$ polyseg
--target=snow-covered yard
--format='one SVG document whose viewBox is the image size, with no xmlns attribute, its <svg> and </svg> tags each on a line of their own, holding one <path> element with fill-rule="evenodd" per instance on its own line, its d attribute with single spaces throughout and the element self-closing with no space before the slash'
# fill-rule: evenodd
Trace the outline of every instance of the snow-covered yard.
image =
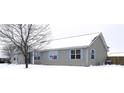
<svg viewBox="0 0 124 93">
<path fill-rule="evenodd" d="M 4 64 L 0 64 L 0 93 L 124 93 L 124 66 L 117 66 L 113 65 L 107 66 L 93 66 L 89 67 L 73 66 L 56 66 L 38 65 L 29 65 L 29 69 L 25 69 L 24 67 L 26 66 L 22 65 L 16 65 L 10 64 L 12 65 Z"/>
</svg>

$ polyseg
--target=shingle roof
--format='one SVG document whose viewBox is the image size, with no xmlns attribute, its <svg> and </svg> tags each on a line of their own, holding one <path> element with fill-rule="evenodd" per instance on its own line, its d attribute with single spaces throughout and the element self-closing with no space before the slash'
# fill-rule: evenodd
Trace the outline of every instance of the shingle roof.
<svg viewBox="0 0 124 93">
<path fill-rule="evenodd" d="M 100 35 L 100 33 L 98 32 L 96 33 L 86 34 L 82 35 L 69 37 L 63 38 L 52 40 L 51 41 L 44 49 L 43 47 L 43 50 L 47 50 L 62 49 L 66 49 L 76 47 L 85 47 L 89 46 L 96 37 Z"/>
</svg>

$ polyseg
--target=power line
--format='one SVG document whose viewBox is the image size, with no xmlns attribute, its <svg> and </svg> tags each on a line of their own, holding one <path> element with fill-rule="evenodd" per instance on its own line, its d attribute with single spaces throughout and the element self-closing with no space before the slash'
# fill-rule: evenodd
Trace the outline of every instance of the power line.
<svg viewBox="0 0 124 93">
<path fill-rule="evenodd" d="M 96 34 L 100 33 L 101 32 L 95 32 L 97 33 L 92 33 L 86 34 L 78 35 L 67 37 L 60 38 L 49 40 L 51 41 L 58 40 L 71 38 L 75 37 L 79 37 L 83 36 Z"/>
</svg>

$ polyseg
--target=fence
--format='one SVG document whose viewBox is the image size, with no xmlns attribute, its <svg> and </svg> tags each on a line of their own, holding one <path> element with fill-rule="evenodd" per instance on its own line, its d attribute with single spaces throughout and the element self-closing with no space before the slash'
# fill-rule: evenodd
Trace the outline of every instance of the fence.
<svg viewBox="0 0 124 93">
<path fill-rule="evenodd" d="M 111 63 L 114 64 L 120 65 L 124 65 L 124 57 L 109 57 L 106 59 L 111 60 Z"/>
</svg>

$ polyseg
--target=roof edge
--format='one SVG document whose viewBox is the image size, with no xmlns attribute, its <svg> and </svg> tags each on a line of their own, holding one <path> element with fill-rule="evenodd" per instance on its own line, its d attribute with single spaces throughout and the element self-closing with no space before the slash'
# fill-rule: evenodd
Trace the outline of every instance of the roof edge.
<svg viewBox="0 0 124 93">
<path fill-rule="evenodd" d="M 101 31 L 98 36 L 96 36 L 94 40 L 89 44 L 89 48 L 100 36 L 102 40 L 105 48 L 106 50 L 107 51 L 108 51 L 108 47 L 105 40 L 103 35 Z"/>
<path fill-rule="evenodd" d="M 107 51 L 109 51 L 108 48 L 107 44 L 101 31 L 100 35 L 104 45 Z"/>
<path fill-rule="evenodd" d="M 82 48 L 87 48 L 89 46 L 77 46 L 73 47 L 69 47 L 61 48 L 50 49 L 40 50 L 41 52 L 45 51 L 49 51 L 58 50 L 65 50 L 69 49 Z"/>
</svg>

